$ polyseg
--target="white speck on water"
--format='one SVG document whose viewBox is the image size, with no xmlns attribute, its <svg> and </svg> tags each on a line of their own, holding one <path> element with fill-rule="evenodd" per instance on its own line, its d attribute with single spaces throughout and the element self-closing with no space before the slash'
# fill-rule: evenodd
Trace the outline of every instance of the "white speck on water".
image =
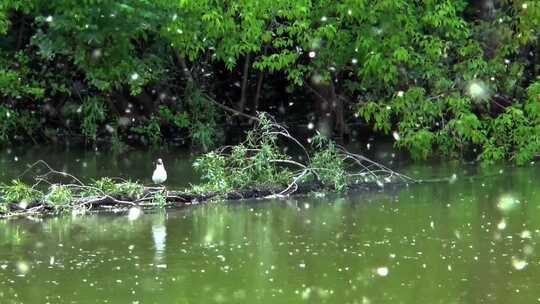
<svg viewBox="0 0 540 304">
<path fill-rule="evenodd" d="M 309 57 L 312 58 L 316 57 L 316 52 L 314 51 L 310 51 L 308 54 Z"/>
<path fill-rule="evenodd" d="M 307 127 L 309 130 L 315 129 L 314 128 L 314 124 L 311 122 L 310 122 Z"/>
<path fill-rule="evenodd" d="M 4 264 L 2 264 L 1 266 L 0 264 L 0 268 L 3 270 L 7 269 L 8 265 Z"/>
<path fill-rule="evenodd" d="M 368 142 L 366 145 L 367 150 L 370 150 L 371 146 L 370 142 L 369 144 Z"/>
<path fill-rule="evenodd" d="M 308 287 L 302 292 L 301 297 L 304 301 L 305 300 L 309 299 L 311 292 L 311 288 Z"/>
<path fill-rule="evenodd" d="M 352 15 L 352 9 L 348 9 L 348 11 L 347 12 L 349 16 Z"/>
<path fill-rule="evenodd" d="M 449 180 L 449 183 L 452 184 L 456 182 L 457 180 L 457 174 L 454 173 L 454 175 L 453 173 Z"/>
<path fill-rule="evenodd" d="M 46 17 L 45 20 L 45 21 L 50 23 L 51 22 L 53 21 L 53 17 L 50 15 Z"/>
<path fill-rule="evenodd" d="M 404 95 L 404 91 L 401 91 L 401 90 L 397 92 L 397 97 L 403 97 Z"/>
<path fill-rule="evenodd" d="M 497 207 L 501 212 L 506 213 L 511 211 L 516 208 L 519 204 L 519 200 L 516 199 L 513 195 L 509 194 L 503 194 L 499 199 L 498 204 L 497 202 Z"/>
<path fill-rule="evenodd" d="M 11 115 L 10 111 L 6 111 L 6 117 L 9 118 L 10 118 Z"/>
<path fill-rule="evenodd" d="M 504 219 L 503 219 L 497 224 L 497 228 L 500 230 L 502 230 L 506 229 L 507 225 Z"/>
<path fill-rule="evenodd" d="M 156 268 L 162 269 L 166 269 L 167 268 L 167 264 L 158 264 L 157 263 Z"/>
<path fill-rule="evenodd" d="M 132 80 L 134 81 L 139 79 L 139 74 L 137 73 L 133 73 L 131 76 L 131 80 Z"/>
<path fill-rule="evenodd" d="M 15 163 L 16 161 L 17 163 L 19 159 L 16 155 L 14 158 Z"/>
<path fill-rule="evenodd" d="M 528 264 L 527 261 L 521 259 L 515 258 L 517 257 L 512 257 L 512 266 L 517 270 L 522 270 L 527 267 Z"/>
<path fill-rule="evenodd" d="M 177 33 L 179 34 L 183 34 L 183 30 L 181 29 L 177 29 Z"/>
<path fill-rule="evenodd" d="M 30 270 L 30 266 L 25 262 L 21 261 L 16 264 L 17 271 L 19 272 L 19 273 L 24 275 L 25 274 Z"/>
<path fill-rule="evenodd" d="M 526 2 L 522 4 L 522 8 L 525 9 L 529 8 L 528 7 L 528 3 Z"/>
<path fill-rule="evenodd" d="M 521 232 L 520 237 L 523 239 L 531 239 L 532 237 L 532 235 L 530 231 L 529 230 L 525 230 Z"/>
<path fill-rule="evenodd" d="M 352 65 L 353 63 L 355 66 L 358 62 L 358 59 L 354 58 L 351 60 Z"/>
<path fill-rule="evenodd" d="M 327 17 L 326 16 L 322 16 L 324 17 L 321 17 L 321 22 L 326 22 L 327 21 Z"/>
<path fill-rule="evenodd" d="M 376 269 L 376 273 L 380 276 L 382 277 L 386 277 L 389 273 L 389 269 L 386 267 L 380 267 Z"/>
<path fill-rule="evenodd" d="M 430 225 L 431 229 L 434 229 L 435 227 L 433 220 L 432 222 L 431 220 Z"/>
<path fill-rule="evenodd" d="M 301 268 L 305 268 L 306 266 L 306 264 L 304 263 L 300 263 L 299 266 Z"/>
<path fill-rule="evenodd" d="M 53 256 L 51 256 L 49 260 L 49 265 L 52 265 L 50 266 L 54 265 L 55 261 L 55 257 Z"/>
</svg>

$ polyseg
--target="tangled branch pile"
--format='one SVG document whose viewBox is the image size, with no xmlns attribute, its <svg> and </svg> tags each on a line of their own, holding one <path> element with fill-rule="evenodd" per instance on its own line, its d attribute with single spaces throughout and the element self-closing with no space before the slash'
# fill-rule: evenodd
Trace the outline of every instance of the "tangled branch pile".
<svg viewBox="0 0 540 304">
<path fill-rule="evenodd" d="M 45 161 L 40 160 L 29 167 L 32 169 L 39 165 L 45 166 L 48 170 L 45 174 L 36 176 L 34 185 L 29 185 L 19 180 L 13 180 L 10 185 L 0 185 L 0 218 L 24 214 L 60 213 L 66 211 L 73 211 L 81 213 L 95 209 L 104 209 L 137 206 L 164 206 L 166 202 L 162 188 L 146 187 L 139 183 L 121 179 L 102 178 L 85 184 L 78 178 L 65 172 L 53 170 Z M 172 202 L 175 197 L 172 193 L 168 198 Z M 60 181 L 61 180 L 69 180 L 68 184 Z M 182 200 L 187 198 L 176 198 Z"/>
<path fill-rule="evenodd" d="M 0 186 L 0 217 L 28 214 L 56 213 L 64 211 L 82 212 L 107 209 L 124 210 L 128 207 L 178 207 L 206 201 L 214 198 L 227 199 L 260 198 L 271 196 L 283 196 L 314 191 L 341 191 L 359 186 L 374 185 L 381 187 L 387 183 L 407 183 L 416 181 L 409 177 L 394 171 L 361 155 L 352 153 L 321 135 L 315 136 L 311 141 L 311 147 L 306 147 L 291 135 L 286 128 L 279 124 L 267 114 L 260 114 L 254 129 L 248 132 L 244 142 L 234 146 L 227 146 L 202 156 L 194 162 L 194 167 L 201 173 L 203 182 L 181 191 L 169 191 L 164 188 L 148 187 L 136 182 L 119 179 L 104 178 L 87 183 L 68 173 L 54 170 L 45 161 L 39 161 L 32 165 L 31 169 L 38 165 L 43 165 L 48 169 L 47 173 L 35 177 L 36 184 L 28 185 L 16 179 L 11 184 Z M 300 156 L 292 157 L 288 150 L 297 150 Z M 69 183 L 61 182 L 67 179 Z"/>
<path fill-rule="evenodd" d="M 203 183 L 193 188 L 196 193 L 217 192 L 226 193 L 240 189 L 273 189 L 280 195 L 288 195 L 297 191 L 300 185 L 308 184 L 315 188 L 341 191 L 358 184 L 375 184 L 382 187 L 385 183 L 402 183 L 415 182 L 412 178 L 394 171 L 361 155 L 352 153 L 320 134 L 310 139 L 310 147 L 306 147 L 290 134 L 286 128 L 279 124 L 269 115 L 263 113 L 258 116 L 257 123 L 253 130 L 249 131 L 246 139 L 243 143 L 233 146 L 227 146 L 213 152 L 207 153 L 196 161 L 194 165 L 202 174 Z M 301 154 L 296 159 L 286 152 L 290 150 L 297 151 Z"/>
</svg>

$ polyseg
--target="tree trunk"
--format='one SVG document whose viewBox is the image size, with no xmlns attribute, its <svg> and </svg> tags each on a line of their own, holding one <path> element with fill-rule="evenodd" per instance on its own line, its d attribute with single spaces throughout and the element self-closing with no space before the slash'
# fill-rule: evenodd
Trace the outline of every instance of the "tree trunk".
<svg viewBox="0 0 540 304">
<path fill-rule="evenodd" d="M 262 91 L 262 87 L 264 79 L 264 72 L 262 69 L 260 72 L 259 70 L 258 76 L 256 90 L 255 96 L 253 102 L 253 107 L 252 112 L 254 116 L 258 110 L 260 102 L 261 95 Z"/>
<path fill-rule="evenodd" d="M 317 116 L 317 130 L 322 134 L 328 137 L 332 137 L 334 123 L 333 120 L 333 108 L 336 103 L 336 95 L 334 91 L 334 87 L 331 82 L 325 83 L 316 83 L 312 82 L 314 87 L 307 85 L 308 89 L 315 95 L 315 105 Z"/>
<path fill-rule="evenodd" d="M 180 53 L 175 52 L 176 60 L 177 58 L 178 63 L 180 66 L 184 75 L 189 83 L 192 84 L 194 83 L 194 79 L 188 67 L 184 57 L 179 54 Z"/>
<path fill-rule="evenodd" d="M 240 112 L 244 112 L 247 96 L 247 89 L 249 76 L 250 56 L 249 52 L 246 56 L 244 64 L 243 73 L 243 78 L 241 88 L 241 95 L 240 100 L 238 103 L 237 107 Z"/>
<path fill-rule="evenodd" d="M 24 35 L 25 29 L 25 19 L 22 15 L 19 17 L 20 23 L 17 35 L 16 50 L 20 50 L 23 46 Z"/>
<path fill-rule="evenodd" d="M 349 130 L 345 120 L 344 106 L 343 102 L 344 98 L 337 95 L 335 86 L 333 81 L 322 83 L 313 83 L 313 87 L 307 85 L 308 89 L 315 95 L 316 105 L 316 110 L 318 117 L 317 130 L 322 134 L 326 136 L 331 137 L 334 131 L 337 131 L 338 138 L 338 142 L 343 143 L 345 138 L 345 135 L 349 133 Z"/>
</svg>

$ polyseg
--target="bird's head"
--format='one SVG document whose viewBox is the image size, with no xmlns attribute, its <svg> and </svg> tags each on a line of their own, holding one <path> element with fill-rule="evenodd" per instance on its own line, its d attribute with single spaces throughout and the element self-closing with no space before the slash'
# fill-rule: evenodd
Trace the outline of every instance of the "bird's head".
<svg viewBox="0 0 540 304">
<path fill-rule="evenodd" d="M 163 165 L 163 162 L 161 158 L 158 158 L 156 162 L 158 166 L 159 165 Z"/>
</svg>

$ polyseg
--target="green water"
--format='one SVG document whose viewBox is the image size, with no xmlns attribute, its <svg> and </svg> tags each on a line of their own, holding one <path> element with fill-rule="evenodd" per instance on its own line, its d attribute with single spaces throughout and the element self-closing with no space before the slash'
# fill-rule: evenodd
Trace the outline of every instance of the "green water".
<svg viewBox="0 0 540 304">
<path fill-rule="evenodd" d="M 345 196 L 332 195 L 299 197 L 283 200 L 265 200 L 201 205 L 181 210 L 156 212 L 130 218 L 126 214 L 74 216 L 45 219 L 29 218 L 0 222 L 0 303 L 331 303 L 535 303 L 540 301 L 540 268 L 538 239 L 540 235 L 540 166 L 492 168 L 484 169 L 472 166 L 446 165 L 404 167 L 407 173 L 419 176 L 448 176 L 456 172 L 458 179 L 452 183 L 424 184 Z M 126 166 L 123 174 L 145 176 L 144 164 L 154 156 L 141 152 L 141 158 L 134 162 L 139 166 Z M 194 176 L 180 165 L 183 170 L 171 168 L 182 185 Z M 94 164 L 108 161 L 108 156 L 102 155 Z M 79 161 L 68 164 L 74 170 Z M 84 158 L 90 168 L 91 160 Z"/>
</svg>

